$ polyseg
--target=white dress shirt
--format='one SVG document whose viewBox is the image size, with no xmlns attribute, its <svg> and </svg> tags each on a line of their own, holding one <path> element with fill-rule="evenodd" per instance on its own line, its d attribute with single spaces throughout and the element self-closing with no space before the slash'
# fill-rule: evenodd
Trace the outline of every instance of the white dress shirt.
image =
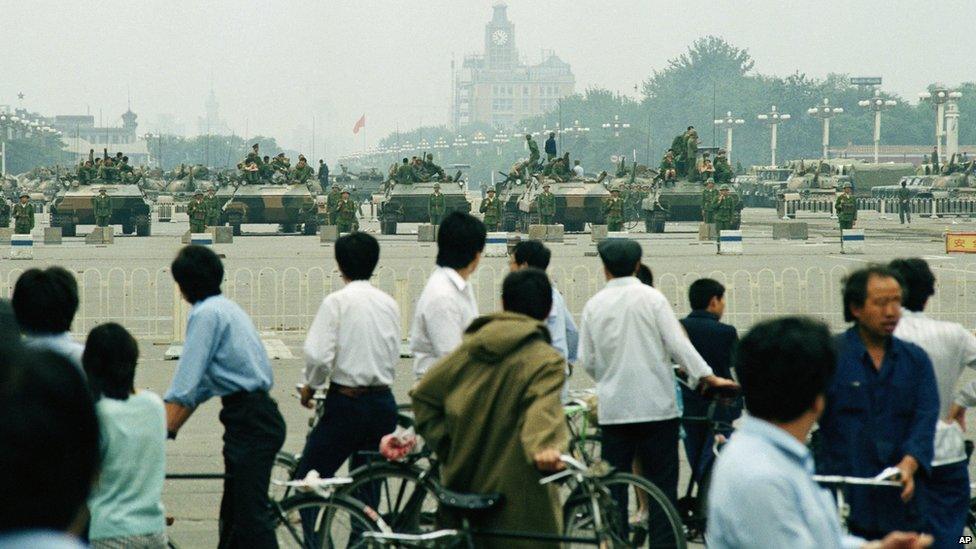
<svg viewBox="0 0 976 549">
<path fill-rule="evenodd" d="M 393 298 L 364 280 L 351 281 L 343 288 L 325 297 L 309 329 L 304 345 L 305 363 L 305 383 L 314 388 L 323 388 L 330 380 L 349 387 L 366 387 L 392 384 L 400 354 L 401 329 L 399 307 Z"/>
<path fill-rule="evenodd" d="M 574 175 L 577 177 L 582 178 L 584 177 L 584 170 L 581 165 L 575 165 L 573 168 Z"/>
<path fill-rule="evenodd" d="M 568 372 L 568 364 L 576 362 L 579 336 L 577 328 L 571 314 L 568 310 L 563 297 L 554 285 L 552 291 L 552 308 L 546 320 L 546 324 L 551 336 L 551 344 L 567 361 L 567 374 Z"/>
<path fill-rule="evenodd" d="M 940 403 L 939 420 L 936 427 L 934 466 L 943 465 L 965 460 L 963 433 L 957 423 L 945 421 L 954 396 L 957 381 L 966 367 L 976 369 L 976 337 L 959 324 L 931 319 L 921 312 L 913 312 L 902 308 L 902 316 L 894 333 L 895 337 L 917 344 L 927 353 L 932 363 L 937 383 Z M 961 388 L 955 400 L 967 408 L 976 405 L 976 382 L 972 382 Z"/>
<path fill-rule="evenodd" d="M 712 370 L 692 346 L 665 296 L 657 290 L 643 284 L 635 276 L 611 279 L 605 287 L 587 302 L 583 311 L 580 326 L 579 362 L 597 383 L 599 423 L 604 424 L 621 424 L 668 420 L 679 417 L 672 360 L 685 368 L 694 386 L 700 378 L 712 375 Z"/>
<path fill-rule="evenodd" d="M 464 331 L 478 315 L 478 307 L 471 285 L 459 275 L 456 270 L 446 267 L 438 267 L 430 276 L 417 302 L 410 337 L 410 348 L 415 357 L 414 366 L 414 374 L 418 380 L 438 360 L 452 352 L 461 342 Z"/>
</svg>

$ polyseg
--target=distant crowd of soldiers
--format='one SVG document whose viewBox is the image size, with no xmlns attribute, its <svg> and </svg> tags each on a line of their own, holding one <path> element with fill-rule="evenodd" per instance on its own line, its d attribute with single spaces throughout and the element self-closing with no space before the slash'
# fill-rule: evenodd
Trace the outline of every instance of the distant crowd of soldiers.
<svg viewBox="0 0 976 549">
<path fill-rule="evenodd" d="M 708 152 L 703 152 L 699 159 L 698 154 L 699 139 L 697 132 L 693 126 L 689 126 L 684 133 L 675 137 L 670 148 L 666 152 L 659 166 L 659 173 L 657 178 L 667 183 L 675 182 L 679 178 L 686 178 L 691 181 L 706 181 L 711 178 L 719 185 L 730 185 L 735 172 L 729 163 L 726 150 L 719 150 L 713 163 Z"/>
<path fill-rule="evenodd" d="M 400 184 L 407 184 L 436 181 L 441 182 L 449 182 L 453 180 L 445 173 L 442 167 L 434 163 L 434 158 L 432 153 L 426 153 L 426 155 L 416 156 L 409 158 L 404 157 L 400 164 L 394 163 L 390 166 L 388 179 Z"/>
<path fill-rule="evenodd" d="M 299 154 L 298 161 L 294 167 L 291 166 L 291 161 L 284 153 L 280 153 L 273 157 L 260 155 L 259 144 L 254 143 L 251 150 L 237 166 L 241 173 L 241 182 L 247 184 L 269 184 L 274 182 L 274 175 L 278 173 L 283 175 L 288 182 L 306 185 L 316 175 L 316 171 L 311 167 L 303 154 Z M 329 177 L 329 170 L 323 159 L 319 159 L 317 178 L 323 192 L 327 192 Z"/>
<path fill-rule="evenodd" d="M 97 181 L 107 183 L 126 183 L 133 182 L 137 177 L 134 172 L 134 168 L 128 164 L 129 158 L 118 151 L 114 157 L 110 157 L 106 147 L 101 158 L 94 158 L 94 149 L 90 149 L 88 159 L 78 165 L 76 173 L 78 183 L 84 185 L 92 184 Z"/>
</svg>

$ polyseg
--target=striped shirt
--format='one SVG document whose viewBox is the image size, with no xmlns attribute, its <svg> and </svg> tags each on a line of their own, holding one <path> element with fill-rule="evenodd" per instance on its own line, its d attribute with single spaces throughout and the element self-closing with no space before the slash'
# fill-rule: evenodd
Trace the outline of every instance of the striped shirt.
<svg viewBox="0 0 976 549">
<path fill-rule="evenodd" d="M 956 385 L 965 367 L 976 369 L 976 337 L 959 324 L 931 319 L 921 312 L 913 312 L 902 308 L 902 316 L 894 333 L 895 337 L 917 344 L 927 353 L 932 363 L 937 383 L 940 403 L 939 421 L 936 430 L 934 467 L 965 460 L 963 435 L 958 425 L 944 421 L 955 396 L 955 401 L 964 406 L 969 407 L 976 405 L 976 381 L 968 383 L 956 393 Z"/>
</svg>

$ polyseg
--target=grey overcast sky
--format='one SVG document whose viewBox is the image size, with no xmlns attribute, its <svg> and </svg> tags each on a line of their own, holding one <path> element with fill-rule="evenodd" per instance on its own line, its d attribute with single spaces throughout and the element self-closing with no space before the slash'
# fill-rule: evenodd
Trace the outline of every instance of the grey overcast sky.
<svg viewBox="0 0 976 549">
<path fill-rule="evenodd" d="M 0 0 L 0 105 L 18 106 L 17 93 L 24 92 L 23 106 L 47 114 L 93 114 L 107 125 L 118 124 L 129 93 L 143 130 L 161 113 L 173 115 L 194 134 L 212 82 L 223 117 L 236 133 L 272 135 L 287 146 L 309 152 L 313 115 L 316 127 L 316 155 L 330 158 L 363 146 L 351 133 L 354 122 L 365 112 L 370 145 L 396 128 L 447 123 L 451 90 L 450 59 L 481 52 L 493 0 L 155 1 L 114 1 Z M 975 79 L 976 3 L 972 0 L 925 1 L 889 0 L 735 0 L 668 2 L 641 0 L 508 0 L 508 11 L 522 58 L 536 63 L 547 48 L 572 65 L 578 92 L 595 85 L 637 96 L 632 88 L 702 35 L 715 34 L 749 51 L 756 61 L 756 72 L 783 76 L 798 70 L 816 78 L 835 72 L 884 77 L 884 88 L 913 100 L 932 81 L 954 84 Z"/>
</svg>

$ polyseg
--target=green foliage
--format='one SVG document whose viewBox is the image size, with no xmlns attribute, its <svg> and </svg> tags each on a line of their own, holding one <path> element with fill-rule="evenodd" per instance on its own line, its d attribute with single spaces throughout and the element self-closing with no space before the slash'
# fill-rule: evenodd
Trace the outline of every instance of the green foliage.
<svg viewBox="0 0 976 549">
<path fill-rule="evenodd" d="M 64 145 L 58 136 L 37 134 L 30 137 L 20 138 L 6 141 L 6 166 L 8 174 L 19 174 L 41 165 L 52 166 L 58 164 L 63 165 L 70 161 L 69 156 L 64 149 Z"/>
</svg>

